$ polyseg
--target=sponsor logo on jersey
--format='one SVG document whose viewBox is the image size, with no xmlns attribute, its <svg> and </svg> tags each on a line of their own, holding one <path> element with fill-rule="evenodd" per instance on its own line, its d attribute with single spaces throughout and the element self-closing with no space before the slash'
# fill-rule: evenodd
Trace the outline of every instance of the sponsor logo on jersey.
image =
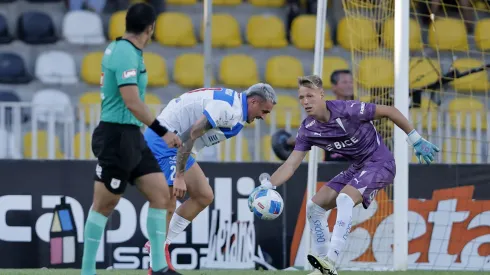
<svg viewBox="0 0 490 275">
<path fill-rule="evenodd" d="M 365 103 L 363 102 L 361 103 L 360 114 L 364 114 L 365 107 Z"/>
<path fill-rule="evenodd" d="M 344 148 L 353 146 L 354 145 L 359 142 L 359 141 L 360 140 L 355 137 L 351 137 L 343 141 L 340 141 L 329 144 L 325 146 L 325 150 L 330 151 L 334 150 L 335 149 L 339 150 Z"/>
<path fill-rule="evenodd" d="M 314 125 L 315 124 L 315 120 L 312 121 L 306 125 L 306 128 L 308 128 Z"/>
<path fill-rule="evenodd" d="M 132 77 L 136 77 L 137 75 L 136 69 L 129 69 L 131 70 L 127 70 L 123 72 L 122 77 L 124 79 L 130 78 Z"/>
</svg>

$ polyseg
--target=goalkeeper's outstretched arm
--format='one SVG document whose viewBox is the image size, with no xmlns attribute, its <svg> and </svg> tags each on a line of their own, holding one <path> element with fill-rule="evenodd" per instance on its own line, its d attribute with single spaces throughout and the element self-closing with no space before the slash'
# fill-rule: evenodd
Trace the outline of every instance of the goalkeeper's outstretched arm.
<svg viewBox="0 0 490 275">
<path fill-rule="evenodd" d="M 391 106 L 381 105 L 376 105 L 376 109 L 374 117 L 376 119 L 383 118 L 385 117 L 391 120 L 396 125 L 405 132 L 408 136 L 407 140 L 413 147 L 419 163 L 425 162 L 426 164 L 430 164 L 434 159 L 435 153 L 441 151 L 438 147 L 426 140 L 416 131 L 412 125 L 404 115 L 396 108 Z"/>
<path fill-rule="evenodd" d="M 291 178 L 291 177 L 297 169 L 306 155 L 307 151 L 303 151 L 293 150 L 293 151 L 288 158 L 272 175 L 270 181 L 272 185 L 277 187 L 281 185 Z"/>
<path fill-rule="evenodd" d="M 376 119 L 383 118 L 387 118 L 391 120 L 396 125 L 401 129 L 408 135 L 410 132 L 414 130 L 414 128 L 412 125 L 404 115 L 396 108 L 392 106 L 380 105 L 376 105 L 375 118 Z"/>
</svg>

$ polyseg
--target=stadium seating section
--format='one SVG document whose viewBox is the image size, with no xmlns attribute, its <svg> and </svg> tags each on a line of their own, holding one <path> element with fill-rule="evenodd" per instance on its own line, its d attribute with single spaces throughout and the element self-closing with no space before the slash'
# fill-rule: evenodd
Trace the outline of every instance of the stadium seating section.
<svg viewBox="0 0 490 275">
<path fill-rule="evenodd" d="M 28 112 L 21 108 L 21 121 L 28 125 L 34 121 L 40 125 L 37 132 L 26 126 L 19 141 L 11 137 L 13 129 L 0 129 L 0 136 L 13 145 L 0 149 L 0 157 L 49 157 L 48 147 L 55 148 L 55 158 L 67 157 L 66 131 L 52 133 L 47 130 L 52 122 L 63 125 L 74 121 L 77 129 L 69 138 L 73 146 L 72 155 L 76 158 L 92 158 L 89 132 L 99 114 L 101 99 L 99 90 L 103 52 L 106 44 L 125 33 L 125 10 L 101 15 L 91 11 L 67 11 L 62 0 L 27 0 L 18 9 L 14 0 L 0 0 L 0 102 L 30 101 L 34 107 Z M 215 9 L 212 18 L 212 42 L 213 52 L 211 85 L 221 85 L 242 91 L 256 82 L 268 82 L 280 93 L 273 117 L 268 116 L 265 122 L 269 128 L 274 121 L 277 128 L 298 128 L 303 115 L 296 99 L 297 76 L 313 73 L 313 50 L 315 45 L 316 17 L 312 15 L 300 15 L 292 21 L 289 34 L 285 23 L 284 0 L 214 0 Z M 202 2 L 195 0 L 166 0 L 168 10 L 158 15 L 153 41 L 143 53 L 149 79 L 146 102 L 152 106 L 152 111 L 157 114 L 162 105 L 181 93 L 204 85 L 205 65 L 203 53 L 204 27 L 202 19 Z M 388 19 L 380 24 L 363 17 L 350 18 L 340 17 L 334 22 L 329 20 L 325 29 L 323 79 L 328 98 L 332 98 L 330 76 L 334 70 L 356 68 L 357 85 L 365 89 L 390 88 L 394 86 L 393 57 L 371 54 L 353 64 L 351 57 L 351 49 L 369 53 L 384 49 L 393 49 L 394 20 Z M 410 21 L 410 51 L 419 53 L 424 47 L 438 53 L 427 57 L 412 55 L 410 62 L 410 88 L 423 88 L 439 79 L 442 71 L 447 72 L 450 68 L 461 71 L 484 65 L 484 58 L 466 53 L 474 51 L 488 51 L 490 47 L 490 18 L 479 18 L 474 28 L 474 40 L 469 41 L 463 20 L 451 18 L 440 18 L 423 27 L 413 17 Z M 468 126 L 471 131 L 487 131 L 487 104 L 478 96 L 486 96 L 489 89 L 489 80 L 486 70 L 456 80 L 447 87 L 469 96 L 446 99 L 440 107 L 424 96 L 419 109 L 410 109 L 411 116 L 417 118 L 423 131 L 435 131 L 443 121 L 437 118 L 441 110 L 449 112 L 448 121 L 452 130 Z M 455 139 L 443 144 L 448 150 L 447 157 L 454 161 L 477 161 L 476 154 L 482 145 Z M 245 162 L 254 160 L 253 128 L 242 137 L 241 157 Z M 260 154 L 264 160 L 278 160 L 271 154 L 270 136 L 261 131 Z M 4 125 L 12 125 L 16 108 L 7 108 Z M 233 160 L 237 155 L 234 139 L 229 146 Z M 84 121 L 87 132 L 77 132 Z M 446 53 L 464 53 L 456 59 Z M 53 9 L 40 8 L 43 2 Z M 220 159 L 225 159 L 222 143 Z M 368 101 L 372 98 L 367 96 L 360 99 Z M 142 0 L 130 0 L 134 4 Z"/>
</svg>

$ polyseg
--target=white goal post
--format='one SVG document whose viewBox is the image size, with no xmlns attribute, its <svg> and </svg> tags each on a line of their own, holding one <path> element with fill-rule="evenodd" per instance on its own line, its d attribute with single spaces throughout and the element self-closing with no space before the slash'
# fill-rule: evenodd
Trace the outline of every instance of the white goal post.
<svg viewBox="0 0 490 275">
<path fill-rule="evenodd" d="M 397 167 L 397 172 L 394 184 L 394 202 L 393 239 L 392 266 L 388 263 L 350 262 L 348 267 L 342 266 L 339 268 L 398 270 L 406 270 L 408 266 L 408 180 L 409 158 L 409 150 L 406 140 L 406 135 L 400 128 L 394 127 L 394 154 Z M 410 1 L 395 1 L 394 60 L 395 83 L 394 96 L 394 104 L 407 118 L 409 114 L 409 31 Z M 324 54 L 324 44 L 326 13 L 328 0 L 323 1 L 318 1 L 315 50 L 314 61 L 314 74 L 321 76 Z M 311 199 L 316 190 L 317 181 L 318 159 L 319 148 L 313 146 L 309 156 L 308 166 L 307 199 Z M 311 270 L 312 268 L 306 259 L 306 255 L 311 249 L 311 241 L 308 223 L 306 221 L 305 225 L 304 236 L 305 244 L 304 251 L 305 253 L 304 270 Z"/>
</svg>

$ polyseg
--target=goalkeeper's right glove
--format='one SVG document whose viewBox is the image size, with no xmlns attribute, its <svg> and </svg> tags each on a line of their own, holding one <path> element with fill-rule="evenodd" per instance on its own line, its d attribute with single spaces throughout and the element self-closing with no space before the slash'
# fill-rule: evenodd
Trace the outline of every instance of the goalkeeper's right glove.
<svg viewBox="0 0 490 275">
<path fill-rule="evenodd" d="M 259 176 L 259 179 L 261 183 L 261 185 L 257 187 L 253 190 L 249 196 L 248 201 L 249 210 L 252 212 L 253 212 L 253 207 L 252 205 L 255 197 L 258 192 L 262 190 L 273 189 L 277 188 L 276 187 L 275 185 L 274 187 L 270 181 L 270 175 L 264 173 Z"/>
</svg>

